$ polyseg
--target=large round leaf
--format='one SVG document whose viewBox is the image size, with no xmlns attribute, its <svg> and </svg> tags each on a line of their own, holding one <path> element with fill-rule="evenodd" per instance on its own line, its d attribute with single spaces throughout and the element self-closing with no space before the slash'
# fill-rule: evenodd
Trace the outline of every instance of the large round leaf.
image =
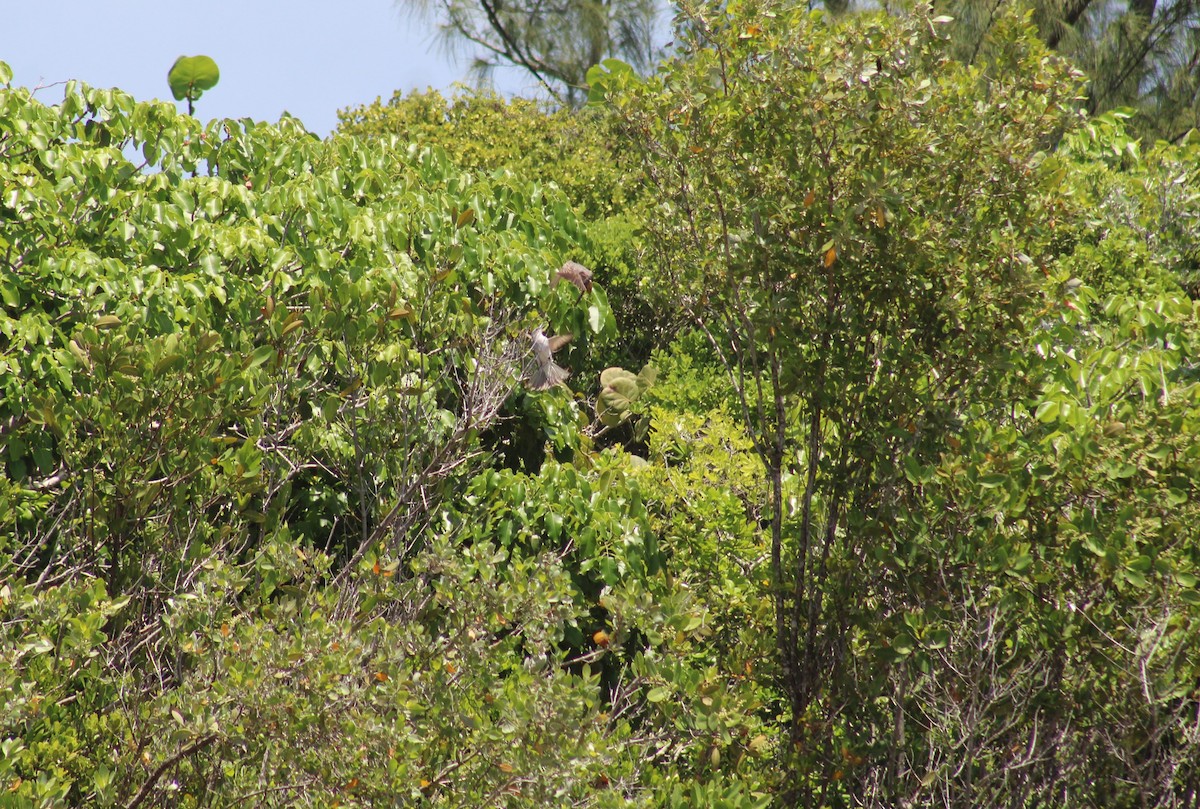
<svg viewBox="0 0 1200 809">
<path fill-rule="evenodd" d="M 619 367 L 610 367 L 602 371 L 600 377 L 600 383 L 602 387 L 614 387 L 620 384 L 632 383 L 636 388 L 637 384 L 637 377 L 629 371 Z"/>
<path fill-rule="evenodd" d="M 182 56 L 178 58 L 168 73 L 168 81 L 175 100 L 180 100 L 190 97 L 193 101 L 199 98 L 205 90 L 210 89 L 218 83 L 220 74 L 217 65 L 213 59 L 207 56 Z"/>
<path fill-rule="evenodd" d="M 631 416 L 630 406 L 639 395 L 638 378 L 626 370 L 613 367 L 602 372 L 601 377 L 602 388 L 597 399 L 596 412 L 601 421 L 608 426 L 615 426 Z"/>
</svg>

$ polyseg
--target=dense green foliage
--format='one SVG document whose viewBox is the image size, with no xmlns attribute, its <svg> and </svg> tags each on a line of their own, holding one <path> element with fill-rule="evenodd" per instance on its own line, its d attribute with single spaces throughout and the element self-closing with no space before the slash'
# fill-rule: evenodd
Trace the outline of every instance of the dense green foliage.
<svg viewBox="0 0 1200 809">
<path fill-rule="evenodd" d="M 1114 3 L 1097 0 L 1031 0 L 1028 5 L 1040 39 L 1086 74 L 1086 108 L 1093 115 L 1128 106 L 1137 110 L 1136 130 L 1147 137 L 1177 141 L 1200 123 L 1200 44 L 1195 28 L 1200 21 L 1200 4 L 1193 0 L 1120 0 Z M 996 3 L 977 0 L 941 0 L 933 4 L 937 12 L 954 18 L 948 33 L 955 56 L 968 62 L 986 56 L 996 35 L 994 28 L 1003 18 Z"/>
<path fill-rule="evenodd" d="M 604 669 L 620 640 L 596 648 L 595 631 L 635 635 L 676 673 L 693 670 L 685 652 L 700 624 L 693 607 L 666 584 L 638 489 L 620 458 L 534 474 L 487 471 L 485 447 L 518 440 L 571 456 L 585 413 L 564 394 L 516 395 L 529 323 L 576 331 L 580 345 L 613 327 L 602 293 L 578 304 L 571 287 L 550 288 L 550 272 L 581 243 L 581 227 L 562 195 L 504 172 L 474 176 L 451 166 L 441 153 L 392 141 L 341 138 L 320 142 L 288 119 L 273 127 L 226 120 L 204 126 L 162 104 L 138 104 L 119 92 L 71 86 L 63 104 L 49 109 L 18 89 L 3 92 L 4 275 L 3 481 L 4 775 L 18 797 L 42 802 L 155 804 L 376 802 L 386 795 L 448 795 L 452 804 L 486 803 L 502 793 L 535 806 L 570 796 L 603 803 L 603 792 L 638 795 L 649 777 L 641 762 L 686 758 L 636 700 L 658 670 L 649 662 L 621 682 L 630 704 L 617 714 L 603 697 L 622 668 Z M 557 496 L 527 511 L 526 490 Z"/>
<path fill-rule="evenodd" d="M 717 352 L 768 478 L 777 682 L 789 705 L 792 781 L 783 802 L 984 805 L 1052 801 L 1056 795 L 1116 795 L 1122 778 L 1134 784 L 1118 804 L 1150 793 L 1165 801 L 1194 791 L 1194 734 L 1183 717 L 1195 709 L 1191 625 L 1196 561 L 1183 511 L 1193 502 L 1195 394 L 1190 365 L 1193 307 L 1176 284 L 1190 241 L 1127 255 L 1168 216 L 1187 228 L 1189 205 L 1155 207 L 1148 191 L 1195 178 L 1186 171 L 1165 182 L 1157 165 L 1182 158 L 1166 149 L 1132 181 L 1077 157 L 1129 141 L 1110 118 L 1067 140 L 1054 158 L 1045 151 L 1074 126 L 1072 78 L 1019 18 L 1003 20 L 982 70 L 947 60 L 936 20 L 863 18 L 832 27 L 820 15 L 747 5 L 736 14 L 697 8 L 679 57 L 649 82 L 614 62 L 592 72 L 593 95 L 610 103 L 641 152 L 660 207 L 645 222 L 682 305 Z M 1136 194 L 1124 211 L 1093 209 L 1095 193 Z M 1129 480 L 1145 475 L 1156 485 L 1126 492 Z M 1111 456 L 1093 445 L 1108 430 Z"/>
<path fill-rule="evenodd" d="M 167 106 L 73 83 L 54 107 L 0 81 L 0 806 L 780 806 L 1193 805 L 1200 795 L 1200 455 L 1195 291 L 1200 205 L 1200 140 L 1141 145 L 1121 112 L 1087 120 L 1076 107 L 1078 80 L 1040 41 L 1030 18 L 1000 15 L 984 59 L 971 66 L 949 56 L 945 23 L 926 14 L 829 16 L 770 2 L 684 9 L 675 57 L 649 80 L 614 60 L 591 72 L 593 108 L 574 114 L 482 95 L 415 94 L 343 113 L 342 131 L 322 142 L 296 122 L 198 121 Z M 530 330 L 576 334 L 560 356 L 575 371 L 566 389 L 526 390 Z M 593 268 L 593 290 L 550 282 L 567 258 Z"/>
<path fill-rule="evenodd" d="M 595 110 L 552 110 L 535 101 L 520 99 L 505 100 L 488 93 L 469 93 L 449 100 L 434 91 L 404 95 L 339 112 L 341 134 L 372 137 L 400 137 L 414 143 L 441 147 L 457 166 L 486 173 L 506 167 L 517 175 L 561 188 L 587 226 L 584 241 L 567 256 L 595 270 L 598 287 L 607 292 L 620 334 L 613 340 L 601 336 L 601 353 L 608 362 L 638 368 L 647 361 L 653 348 L 667 344 L 681 323 L 672 292 L 657 282 L 653 259 L 639 235 L 652 202 L 634 156 L 619 135 L 614 121 Z M 594 363 L 590 370 L 601 371 L 606 365 Z"/>
</svg>

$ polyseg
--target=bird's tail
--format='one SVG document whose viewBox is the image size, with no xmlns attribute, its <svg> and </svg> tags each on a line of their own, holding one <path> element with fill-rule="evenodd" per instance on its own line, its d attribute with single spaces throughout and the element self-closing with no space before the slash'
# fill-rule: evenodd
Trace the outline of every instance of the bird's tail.
<svg viewBox="0 0 1200 809">
<path fill-rule="evenodd" d="M 570 375 L 569 371 L 551 361 L 544 365 L 534 365 L 529 378 L 529 386 L 532 390 L 543 391 L 566 382 Z"/>
</svg>

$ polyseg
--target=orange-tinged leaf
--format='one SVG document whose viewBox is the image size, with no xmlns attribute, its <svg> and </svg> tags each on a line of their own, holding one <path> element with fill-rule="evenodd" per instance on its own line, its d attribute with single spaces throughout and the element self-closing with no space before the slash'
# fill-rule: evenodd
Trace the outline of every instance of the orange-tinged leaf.
<svg viewBox="0 0 1200 809">
<path fill-rule="evenodd" d="M 344 789 L 351 790 L 357 787 L 359 783 L 359 779 L 357 777 L 353 777 L 350 781 L 345 784 Z"/>
<path fill-rule="evenodd" d="M 453 663 L 447 662 L 444 667 L 445 671 L 450 674 L 454 674 L 458 671 L 458 667 Z"/>
<path fill-rule="evenodd" d="M 382 682 L 387 682 L 390 678 L 386 673 L 381 671 L 382 672 L 376 672 L 374 676 L 377 681 Z"/>
<path fill-rule="evenodd" d="M 223 623 L 220 628 L 220 632 L 222 636 L 227 638 L 230 633 L 230 629 L 228 623 Z"/>
<path fill-rule="evenodd" d="M 610 643 L 610 636 L 603 630 L 597 630 L 593 636 L 593 640 L 596 645 L 602 647 L 608 647 Z"/>
<path fill-rule="evenodd" d="M 835 262 L 837 258 L 837 252 L 836 247 L 831 247 L 825 252 L 823 264 L 825 268 L 831 267 Z"/>
<path fill-rule="evenodd" d="M 815 200 L 815 193 L 810 190 L 805 196 L 803 202 L 804 207 L 807 208 L 811 206 Z"/>
<path fill-rule="evenodd" d="M 372 570 L 374 574 L 378 575 L 381 571 L 381 567 L 377 559 L 373 565 Z"/>
<path fill-rule="evenodd" d="M 502 762 L 497 765 L 497 766 L 502 772 L 509 773 L 513 772 L 513 769 L 512 765 Z"/>
</svg>

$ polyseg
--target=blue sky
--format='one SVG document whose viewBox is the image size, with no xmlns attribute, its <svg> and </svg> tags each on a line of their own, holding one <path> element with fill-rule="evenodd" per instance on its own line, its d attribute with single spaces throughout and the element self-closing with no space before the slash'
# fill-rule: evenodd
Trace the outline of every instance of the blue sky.
<svg viewBox="0 0 1200 809">
<path fill-rule="evenodd" d="M 165 75 L 178 56 L 205 54 L 215 59 L 221 72 L 220 82 L 196 103 L 197 118 L 244 117 L 275 122 L 284 110 L 301 119 L 310 131 L 325 137 L 336 125 L 336 110 L 390 97 L 393 91 L 432 88 L 448 91 L 456 81 L 466 80 L 469 63 L 466 53 L 457 60 L 443 49 L 432 20 L 412 18 L 403 6 L 391 0 L 289 0 L 261 0 L 186 2 L 175 0 L 5 0 L 0 11 L 0 58 L 14 70 L 13 84 L 32 87 L 76 79 L 95 86 L 118 87 L 141 99 L 172 99 Z M 496 76 L 499 89 L 524 92 L 527 82 L 514 68 Z M 45 87 L 36 96 L 49 104 L 61 99 L 60 87 Z"/>
</svg>

